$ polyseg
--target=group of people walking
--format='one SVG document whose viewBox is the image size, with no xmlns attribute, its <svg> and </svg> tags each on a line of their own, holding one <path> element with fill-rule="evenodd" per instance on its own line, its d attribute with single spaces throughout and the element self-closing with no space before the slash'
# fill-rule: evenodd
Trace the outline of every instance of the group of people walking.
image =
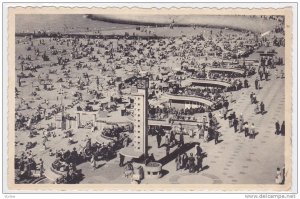
<svg viewBox="0 0 300 199">
<path fill-rule="evenodd" d="M 205 154 L 200 146 L 200 144 L 196 144 L 194 150 L 195 148 L 195 152 L 190 154 L 188 157 L 187 153 L 183 153 L 182 155 L 178 154 L 175 160 L 176 166 L 176 171 L 181 170 L 187 170 L 190 172 L 188 173 L 193 173 L 197 172 L 198 173 L 203 170 L 203 160 L 205 156 Z"/>
</svg>

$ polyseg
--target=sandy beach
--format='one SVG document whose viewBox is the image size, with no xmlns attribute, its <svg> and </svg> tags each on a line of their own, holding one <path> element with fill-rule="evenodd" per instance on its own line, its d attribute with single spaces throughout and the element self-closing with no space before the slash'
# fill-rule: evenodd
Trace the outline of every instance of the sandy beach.
<svg viewBox="0 0 300 199">
<path fill-rule="evenodd" d="M 257 16 L 156 16 L 150 19 L 142 16 L 131 16 L 41 15 L 18 15 L 16 19 L 16 34 L 27 33 L 24 37 L 16 37 L 15 66 L 16 93 L 15 104 L 16 108 L 15 141 L 15 149 L 16 159 L 20 160 L 29 153 L 36 160 L 43 158 L 46 178 L 40 183 L 54 183 L 59 172 L 64 174 L 65 170 L 53 172 L 53 163 L 59 159 L 57 154 L 75 150 L 83 155 L 87 147 L 108 147 L 112 155 L 97 162 L 98 167 L 93 169 L 90 162 L 90 157 L 77 164 L 77 169 L 81 169 L 84 178 L 75 183 L 115 183 L 126 184 L 132 181 L 123 177 L 123 167 L 119 167 L 119 151 L 127 145 L 133 145 L 134 105 L 132 88 L 136 87 L 136 79 L 147 77 L 149 81 L 149 126 L 149 154 L 153 153 L 156 161 L 163 164 L 163 177 L 156 180 L 146 179 L 138 182 L 148 184 L 154 183 L 227 184 L 250 184 L 254 183 L 273 184 L 275 168 L 284 166 L 284 136 L 273 134 L 274 125 L 277 120 L 282 124 L 284 120 L 284 96 L 278 91 L 284 87 L 284 33 L 282 19 Z M 193 153 L 195 143 L 200 143 L 206 155 L 203 161 L 204 170 L 192 174 L 182 169 L 177 172 L 174 154 Z M 174 131 L 176 144 L 180 134 L 184 134 L 186 148 L 181 149 L 175 145 L 170 148 L 170 159 L 166 153 L 164 147 L 157 147 L 155 133 L 163 128 L 162 143 Z M 242 131 L 235 133 L 224 116 L 224 109 L 228 117 L 234 113 L 238 121 L 243 114 Z M 244 136 L 244 121 L 255 129 L 255 140 Z M 200 136 L 201 128 L 213 133 L 207 142 Z M 260 110 L 262 101 L 266 110 L 258 114 L 254 111 L 257 105 Z M 220 141 L 214 142 L 216 131 L 220 134 Z M 255 92 L 257 103 L 249 102 Z M 21 178 L 16 178 L 17 183 L 27 183 Z M 266 161 L 269 157 L 272 152 L 272 161 Z M 207 115 L 212 113 L 214 120 Z M 258 81 L 259 88 L 255 88 Z"/>
</svg>

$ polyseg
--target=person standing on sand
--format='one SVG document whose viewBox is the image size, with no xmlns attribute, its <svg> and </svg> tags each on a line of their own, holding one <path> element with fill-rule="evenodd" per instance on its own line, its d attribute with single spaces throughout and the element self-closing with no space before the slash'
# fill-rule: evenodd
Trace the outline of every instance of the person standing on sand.
<svg viewBox="0 0 300 199">
<path fill-rule="evenodd" d="M 265 113 L 265 106 L 263 102 L 261 102 L 260 105 L 260 111 L 262 115 Z"/>
<path fill-rule="evenodd" d="M 265 78 L 265 80 L 268 81 L 268 78 L 269 72 L 267 68 L 265 74 L 264 72 Z"/>
<path fill-rule="evenodd" d="M 178 147 L 180 147 L 184 145 L 184 135 L 182 131 L 181 130 L 179 138 L 179 142 Z"/>
<path fill-rule="evenodd" d="M 253 122 L 250 128 L 250 137 L 249 138 L 255 139 L 255 127 Z"/>
<path fill-rule="evenodd" d="M 236 134 L 237 131 L 238 121 L 235 117 L 233 120 L 234 131 Z"/>
<path fill-rule="evenodd" d="M 275 134 L 278 135 L 280 134 L 280 125 L 278 120 L 275 124 Z"/>
<path fill-rule="evenodd" d="M 215 131 L 214 135 L 215 145 L 219 143 L 219 139 L 218 141 L 219 136 L 219 132 L 217 131 Z"/>
<path fill-rule="evenodd" d="M 187 169 L 187 164 L 188 158 L 187 153 L 184 153 L 181 158 L 181 168 L 185 170 Z"/>
<path fill-rule="evenodd" d="M 227 118 L 227 111 L 225 107 L 222 108 L 223 113 L 223 117 L 225 121 Z"/>
<path fill-rule="evenodd" d="M 246 138 L 249 134 L 249 129 L 248 122 L 246 122 L 244 126 L 245 136 Z"/>
<path fill-rule="evenodd" d="M 282 123 L 280 132 L 282 136 L 285 136 L 285 121 L 282 122 L 284 123 Z"/>
<path fill-rule="evenodd" d="M 240 119 L 238 123 L 239 127 L 239 132 L 242 133 L 243 129 L 243 123 Z"/>
<path fill-rule="evenodd" d="M 168 134 L 166 134 L 165 137 L 165 144 L 166 146 L 170 146 L 170 139 Z"/>
<path fill-rule="evenodd" d="M 204 142 L 208 142 L 209 136 L 208 129 L 206 130 L 204 130 L 204 132 L 203 136 Z"/>
<path fill-rule="evenodd" d="M 156 136 L 157 144 L 158 148 L 160 148 L 161 140 L 161 136 L 159 131 L 154 131 L 156 132 Z"/>
<path fill-rule="evenodd" d="M 257 77 L 255 80 L 255 89 L 258 90 L 259 88 L 259 81 Z"/>
<path fill-rule="evenodd" d="M 241 112 L 239 119 L 239 128 L 240 134 L 243 130 L 244 120 L 243 115 Z"/>
<path fill-rule="evenodd" d="M 166 156 L 168 156 L 170 152 L 170 146 L 168 145 L 166 145 Z"/>
<path fill-rule="evenodd" d="M 22 83 L 21 81 L 21 77 L 18 78 L 19 87 L 23 87 L 22 86 L 21 82 Z"/>
<path fill-rule="evenodd" d="M 176 171 L 181 169 L 181 163 L 182 165 L 181 161 L 181 157 L 178 153 L 178 155 L 175 160 L 176 166 Z"/>
<path fill-rule="evenodd" d="M 244 81 L 244 88 L 248 88 L 248 80 L 246 78 Z"/>
<path fill-rule="evenodd" d="M 97 168 L 97 164 L 95 159 L 95 155 L 93 153 L 91 159 L 91 164 L 94 170 Z"/>
<path fill-rule="evenodd" d="M 44 150 L 47 150 L 46 144 L 47 140 L 48 140 L 46 135 L 44 135 L 43 138 L 43 142 Z"/>
<path fill-rule="evenodd" d="M 232 118 L 233 120 L 232 116 L 232 112 L 228 117 L 229 124 L 229 128 L 231 128 L 232 124 Z"/>
<path fill-rule="evenodd" d="M 120 153 L 119 152 L 120 161 L 119 166 L 122 167 L 124 166 L 124 162 L 125 156 Z"/>
<path fill-rule="evenodd" d="M 203 135 L 204 137 L 205 127 L 204 126 L 200 126 L 199 129 L 200 127 L 199 140 Z"/>
<path fill-rule="evenodd" d="M 203 166 L 203 157 L 201 154 L 200 156 L 196 156 L 196 162 L 197 166 L 196 164 L 197 168 L 196 166 L 197 172 L 198 174 L 201 170 L 202 172 Z"/>
</svg>

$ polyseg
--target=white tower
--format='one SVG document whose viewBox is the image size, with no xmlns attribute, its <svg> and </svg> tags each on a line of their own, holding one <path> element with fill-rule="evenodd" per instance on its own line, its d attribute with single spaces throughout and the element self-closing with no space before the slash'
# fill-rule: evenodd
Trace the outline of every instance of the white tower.
<svg viewBox="0 0 300 199">
<path fill-rule="evenodd" d="M 147 151 L 148 145 L 148 96 L 149 80 L 147 79 L 138 79 L 137 82 L 137 91 L 134 95 L 134 141 L 133 139 L 134 145 L 134 150 L 137 152 L 143 153 L 146 158 L 148 155 Z"/>
</svg>

